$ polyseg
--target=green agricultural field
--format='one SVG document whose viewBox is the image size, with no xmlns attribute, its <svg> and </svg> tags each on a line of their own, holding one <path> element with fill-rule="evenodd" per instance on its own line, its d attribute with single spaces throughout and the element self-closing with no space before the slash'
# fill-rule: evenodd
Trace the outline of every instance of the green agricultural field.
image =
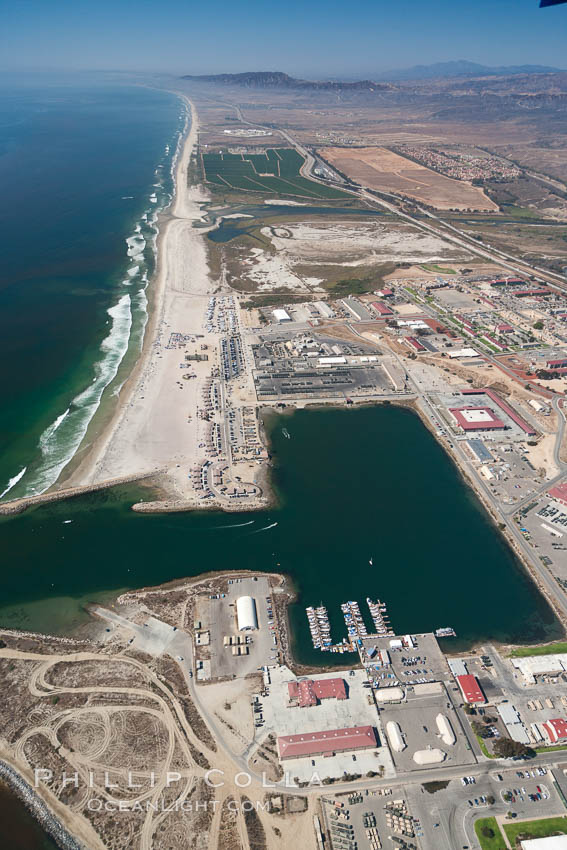
<svg viewBox="0 0 567 850">
<path fill-rule="evenodd" d="M 545 819 L 507 825 L 503 827 L 511 846 L 515 848 L 517 839 L 520 835 L 525 839 L 531 839 L 542 838 L 557 835 L 567 834 L 567 817 L 555 817 Z"/>
<path fill-rule="evenodd" d="M 258 192 L 263 194 L 295 196 L 308 199 L 343 200 L 350 199 L 349 195 L 341 191 L 315 182 L 302 177 L 299 172 L 304 160 L 295 149 L 269 149 L 266 154 L 245 154 L 207 153 L 203 154 L 203 164 L 207 182 L 240 191 Z"/>
<path fill-rule="evenodd" d="M 539 211 L 526 207 L 505 204 L 501 206 L 504 214 L 514 218 L 523 219 L 540 219 L 545 218 Z"/>
<path fill-rule="evenodd" d="M 535 646 L 518 647 L 510 652 L 510 657 L 520 657 L 567 653 L 567 642 L 557 642 L 557 643 Z"/>
<path fill-rule="evenodd" d="M 506 845 L 497 822 L 494 817 L 478 819 L 474 825 L 475 832 L 482 850 L 506 850 Z"/>
<path fill-rule="evenodd" d="M 449 268 L 445 268 L 440 266 L 436 264 L 422 264 L 421 268 L 427 271 L 435 272 L 445 274 L 453 275 L 457 273 L 456 270 Z"/>
</svg>

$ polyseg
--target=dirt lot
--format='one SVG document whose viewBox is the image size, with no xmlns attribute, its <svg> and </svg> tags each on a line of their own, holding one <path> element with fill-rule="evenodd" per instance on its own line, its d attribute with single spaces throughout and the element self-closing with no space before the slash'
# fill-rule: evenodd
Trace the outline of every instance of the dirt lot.
<svg viewBox="0 0 567 850">
<path fill-rule="evenodd" d="M 244 241 L 232 243 L 229 251 L 223 248 L 221 263 L 225 280 L 237 290 L 262 293 L 287 291 L 308 294 L 332 291 L 335 282 L 350 279 L 354 280 L 354 287 L 359 279 L 378 278 L 387 265 L 398 262 L 411 263 L 470 261 L 466 251 L 433 235 L 423 233 L 405 222 L 379 221 L 348 221 L 328 217 L 324 220 L 285 221 L 276 227 L 264 225 L 259 232 L 267 248 L 252 247 Z M 357 292 L 356 287 L 346 291 Z"/>
<path fill-rule="evenodd" d="M 497 205 L 485 196 L 483 191 L 464 182 L 446 177 L 384 148 L 369 147 L 352 149 L 328 148 L 319 151 L 322 156 L 347 176 L 373 189 L 397 192 L 424 202 L 439 209 L 469 209 L 491 211 L 498 211 Z"/>
</svg>

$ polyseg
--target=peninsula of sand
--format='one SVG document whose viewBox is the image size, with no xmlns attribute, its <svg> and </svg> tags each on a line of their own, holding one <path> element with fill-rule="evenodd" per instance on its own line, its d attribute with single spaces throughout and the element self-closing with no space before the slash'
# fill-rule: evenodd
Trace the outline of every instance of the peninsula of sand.
<svg viewBox="0 0 567 850">
<path fill-rule="evenodd" d="M 110 422 L 87 450 L 84 458 L 60 487 L 65 490 L 154 475 L 169 479 L 169 493 L 177 492 L 177 499 L 188 496 L 187 470 L 195 459 L 198 435 L 195 414 L 200 381 L 179 381 L 180 375 L 172 372 L 172 359 L 180 360 L 179 350 L 167 348 L 172 334 L 202 334 L 203 318 L 213 286 L 209 276 L 204 234 L 193 228 L 193 223 L 204 220 L 200 205 L 206 198 L 202 187 L 188 184 L 188 169 L 198 142 L 199 125 L 197 113 L 192 103 L 187 100 L 191 113 L 190 126 L 181 147 L 176 169 L 174 198 L 160 230 L 156 273 L 149 290 L 149 319 L 140 358 L 120 393 L 119 403 Z"/>
<path fill-rule="evenodd" d="M 195 486 L 207 454 L 209 433 L 214 426 L 209 423 L 211 406 L 206 396 L 214 391 L 212 376 L 218 363 L 219 336 L 213 332 L 206 319 L 213 292 L 219 287 L 211 278 L 207 261 L 206 232 L 210 227 L 201 206 L 209 199 L 203 185 L 189 184 L 189 168 L 198 148 L 199 120 L 193 103 L 181 95 L 189 107 L 190 117 L 175 167 L 175 189 L 171 207 L 161 216 L 157 250 L 157 269 L 149 289 L 149 316 L 140 357 L 120 391 L 118 401 L 106 422 L 97 433 L 87 433 L 86 440 L 55 486 L 44 494 L 6 503 L 2 512 L 17 512 L 36 502 L 54 500 L 119 483 L 148 479 L 159 494 L 159 501 L 143 503 L 135 507 L 145 510 L 189 509 L 202 505 L 203 494 Z M 247 508 L 259 507 L 262 502 L 260 488 L 251 484 Z M 208 475 L 223 476 L 223 483 L 231 481 L 229 469 L 209 470 L 209 464 L 204 467 Z M 222 507 L 222 498 L 209 498 L 208 507 Z M 225 402 L 222 408 L 217 404 L 217 417 L 222 416 Z M 239 482 L 247 479 L 240 469 Z M 222 460 L 219 450 L 217 464 Z"/>
</svg>

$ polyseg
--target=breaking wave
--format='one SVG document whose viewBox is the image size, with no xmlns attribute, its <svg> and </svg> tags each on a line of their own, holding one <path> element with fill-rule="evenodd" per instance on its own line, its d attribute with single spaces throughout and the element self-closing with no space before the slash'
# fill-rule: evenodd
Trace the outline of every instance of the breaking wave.
<svg viewBox="0 0 567 850">
<path fill-rule="evenodd" d="M 121 362 L 127 350 L 132 322 L 130 295 L 126 294 L 121 297 L 116 305 L 106 311 L 112 320 L 110 331 L 99 347 L 102 356 L 94 365 L 94 376 L 90 385 L 73 399 L 70 405 L 40 436 L 39 443 L 41 458 L 38 468 L 31 474 L 26 482 L 26 495 L 42 493 L 56 481 L 61 471 L 75 454 L 100 403 L 103 392 L 116 375 Z"/>
<path fill-rule="evenodd" d="M 121 287 L 135 287 L 127 294 L 119 295 L 117 302 L 107 310 L 109 332 L 100 344 L 99 355 L 93 366 L 92 382 L 74 398 L 66 409 L 40 435 L 38 443 L 39 452 L 18 474 L 9 479 L 0 499 L 17 487 L 17 493 L 11 494 L 11 498 L 41 494 L 55 483 L 63 469 L 76 453 L 99 406 L 105 390 L 114 379 L 129 348 L 134 352 L 141 349 L 148 318 L 146 289 L 155 264 L 159 213 L 172 201 L 174 188 L 174 173 L 184 131 L 188 121 L 188 110 L 181 113 L 175 141 L 166 148 L 162 160 L 157 166 L 151 192 L 130 233 L 125 239 L 127 264 L 121 269 L 121 278 L 116 283 Z M 113 388 L 113 395 L 117 395 L 122 385 Z"/>
<path fill-rule="evenodd" d="M 0 499 L 4 497 L 21 479 L 24 475 L 26 471 L 27 467 L 23 467 L 23 469 L 15 476 L 9 479 L 7 487 L 4 490 L 0 495 Z"/>
</svg>

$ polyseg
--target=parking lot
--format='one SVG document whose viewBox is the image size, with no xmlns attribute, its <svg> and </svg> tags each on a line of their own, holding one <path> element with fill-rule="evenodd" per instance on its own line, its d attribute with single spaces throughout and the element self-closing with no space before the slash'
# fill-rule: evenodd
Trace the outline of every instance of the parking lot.
<svg viewBox="0 0 567 850">
<path fill-rule="evenodd" d="M 554 776 L 543 767 L 544 775 L 537 774 L 538 768 L 518 767 L 517 769 L 495 770 L 489 774 L 477 777 L 475 782 L 463 783 L 468 774 L 464 769 L 462 777 L 450 781 L 446 787 L 430 793 L 420 784 L 407 785 L 404 789 L 412 814 L 419 819 L 419 831 L 424 835 L 424 850 L 459 850 L 463 847 L 476 848 L 478 844 L 474 832 L 474 820 L 491 816 L 504 817 L 509 811 L 514 816 L 506 822 L 565 814 L 565 809 L 554 784 Z M 537 798 L 533 801 L 529 795 L 533 795 Z M 539 785 L 541 792 L 536 791 Z"/>
<path fill-rule="evenodd" d="M 436 639 L 433 634 L 413 634 L 413 645 L 391 648 L 391 637 L 371 637 L 363 639 L 362 644 L 364 651 L 362 659 L 367 671 L 368 677 L 380 687 L 397 686 L 411 686 L 417 683 L 440 681 L 451 681 L 451 675 L 444 656 L 440 649 Z M 389 665 L 378 662 L 373 650 L 386 652 L 389 657 Z"/>
<path fill-rule="evenodd" d="M 567 508 L 544 495 L 541 499 L 536 499 L 518 514 L 520 528 L 525 539 L 537 552 L 542 561 L 549 567 L 552 574 L 563 587 L 567 589 L 567 531 L 562 522 L 561 513 L 567 513 Z M 551 512 L 557 508 L 557 513 Z"/>
<path fill-rule="evenodd" d="M 278 646 L 271 611 L 271 591 L 268 579 L 262 576 L 230 580 L 225 594 L 217 594 L 212 598 L 208 596 L 198 597 L 195 610 L 195 620 L 201 623 L 201 629 L 210 631 L 210 643 L 208 647 L 198 648 L 197 657 L 210 658 L 212 679 L 231 676 L 243 677 L 264 665 L 274 663 Z M 238 632 L 236 612 L 236 599 L 242 596 L 251 596 L 255 599 L 259 630 L 244 632 Z M 235 638 L 239 636 L 248 650 L 247 654 L 237 655 L 233 654 L 231 645 L 225 646 L 224 638 L 231 636 Z"/>
<path fill-rule="evenodd" d="M 405 749 L 397 751 L 392 745 L 392 753 L 397 771 L 413 771 L 430 769 L 436 763 L 445 766 L 460 764 L 474 764 L 476 760 L 465 735 L 458 715 L 447 696 L 444 686 L 441 685 L 438 693 L 427 696 L 410 693 L 406 702 L 395 706 L 384 706 L 380 712 L 382 727 L 387 730 L 389 722 L 398 723 Z M 446 719 L 454 736 L 452 743 L 450 736 L 444 735 L 438 720 L 440 715 Z M 437 751 L 444 756 L 436 762 L 429 761 Z"/>
<path fill-rule="evenodd" d="M 309 780 L 316 771 L 322 779 L 329 776 L 341 777 L 346 773 L 358 773 L 363 775 L 369 771 L 379 772 L 383 767 L 385 776 L 393 775 L 393 764 L 383 737 L 378 715 L 372 696 L 362 684 L 366 677 L 363 670 L 351 670 L 315 675 L 315 679 L 343 678 L 349 698 L 341 700 L 333 698 L 324 699 L 317 705 L 302 708 L 289 706 L 288 684 L 296 678 L 286 666 L 269 669 L 270 683 L 267 688 L 267 695 L 262 700 L 264 727 L 266 733 L 272 732 L 275 736 L 282 736 L 368 725 L 377 729 L 379 745 L 376 749 L 342 753 L 332 756 L 319 756 L 284 760 L 283 765 L 293 779 Z"/>
<path fill-rule="evenodd" d="M 303 363 L 301 369 L 296 369 L 291 364 L 282 369 L 259 369 L 255 375 L 256 390 L 259 398 L 268 396 L 288 398 L 303 397 L 314 395 L 351 395 L 375 393 L 392 393 L 393 387 L 381 365 L 377 364 L 366 367 L 347 364 L 330 368 L 306 367 Z"/>
<path fill-rule="evenodd" d="M 385 788 L 372 792 L 355 792 L 349 795 L 341 795 L 334 798 L 326 798 L 323 804 L 324 818 L 333 849 L 341 847 L 345 850 L 371 850 L 396 848 L 400 850 L 421 847 L 418 836 L 421 831 L 421 823 L 414 818 L 403 793 L 398 789 Z M 336 800 L 343 807 L 335 805 Z"/>
</svg>

